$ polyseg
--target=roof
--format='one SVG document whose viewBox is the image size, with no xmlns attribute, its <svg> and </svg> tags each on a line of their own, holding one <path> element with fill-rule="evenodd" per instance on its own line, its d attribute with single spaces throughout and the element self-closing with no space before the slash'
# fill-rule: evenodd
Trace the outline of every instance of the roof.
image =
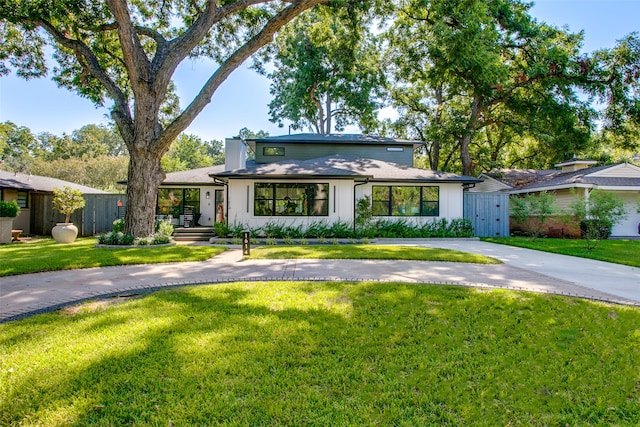
<svg viewBox="0 0 640 427">
<path fill-rule="evenodd" d="M 101 190 L 67 181 L 54 178 L 19 173 L 4 171 L 0 171 L 0 188 L 14 189 L 21 191 L 46 192 L 53 192 L 54 188 L 62 189 L 65 185 L 80 191 L 84 194 L 107 194 L 107 192 Z"/>
<path fill-rule="evenodd" d="M 537 180 L 531 181 L 523 185 L 515 186 L 515 190 L 511 193 L 521 193 L 533 191 L 541 191 L 547 189 L 555 189 L 576 187 L 601 188 L 608 188 L 615 187 L 624 189 L 626 187 L 633 189 L 640 188 L 640 170 L 639 168 L 637 176 L 611 176 L 611 170 L 624 166 L 628 167 L 631 165 L 619 164 L 614 165 L 607 165 L 582 169 L 570 172 L 552 171 L 556 173 L 540 175 Z M 610 171 L 604 176 L 600 176 L 606 171 Z M 637 169 L 634 165 L 630 167 Z"/>
<path fill-rule="evenodd" d="M 179 185 L 202 184 L 212 184 L 212 179 L 210 175 L 219 173 L 224 171 L 226 165 L 222 164 L 223 165 L 218 165 L 178 172 L 167 173 L 162 185 Z"/>
<path fill-rule="evenodd" d="M 467 176 L 416 168 L 385 161 L 337 155 L 302 161 L 294 160 L 257 165 L 253 167 L 213 174 L 217 178 L 277 178 L 284 179 L 292 177 L 310 179 L 319 177 L 328 178 L 381 181 L 446 182 L 476 183 L 482 180 Z"/>
<path fill-rule="evenodd" d="M 254 139 L 250 138 L 246 140 L 251 146 L 256 143 L 301 143 L 324 144 L 373 144 L 396 145 L 405 145 L 418 146 L 423 144 L 419 141 L 398 139 L 369 135 L 357 134 L 325 134 L 304 133 L 298 134 L 259 138 Z"/>
<path fill-rule="evenodd" d="M 542 182 L 562 172 L 558 170 L 545 170 L 523 169 L 495 169 L 487 173 L 483 174 L 496 180 L 512 188 L 521 188 L 537 182 Z"/>
</svg>

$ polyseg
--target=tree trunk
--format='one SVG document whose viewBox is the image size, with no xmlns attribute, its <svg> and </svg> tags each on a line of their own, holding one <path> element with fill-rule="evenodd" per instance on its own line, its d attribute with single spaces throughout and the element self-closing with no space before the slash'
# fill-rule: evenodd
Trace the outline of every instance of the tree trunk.
<svg viewBox="0 0 640 427">
<path fill-rule="evenodd" d="M 443 99 L 443 87 L 441 83 L 435 90 L 436 102 L 436 113 L 435 120 L 436 124 L 440 129 L 442 121 L 442 111 L 444 102 Z M 434 140 L 432 144 L 431 153 L 431 161 L 430 168 L 435 171 L 439 170 L 440 164 L 440 156 L 441 142 L 438 140 Z"/>
<path fill-rule="evenodd" d="M 460 141 L 460 155 L 462 166 L 462 174 L 465 175 L 471 176 L 473 172 L 473 166 L 469 151 L 470 142 L 471 142 L 474 130 L 478 120 L 480 111 L 480 98 L 476 95 L 473 100 L 470 118 L 465 132 Z"/>
<path fill-rule="evenodd" d="M 149 150 L 142 149 L 130 150 L 130 159 L 128 171 L 127 200 L 125 212 L 125 233 L 138 237 L 150 236 L 154 231 L 158 187 L 165 177 L 160 165 L 160 157 Z"/>
</svg>

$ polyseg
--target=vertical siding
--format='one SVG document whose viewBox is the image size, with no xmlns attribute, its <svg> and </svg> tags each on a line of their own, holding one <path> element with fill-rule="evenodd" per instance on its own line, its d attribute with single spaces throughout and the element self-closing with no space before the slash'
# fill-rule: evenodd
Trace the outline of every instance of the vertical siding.
<svg viewBox="0 0 640 427">
<path fill-rule="evenodd" d="M 509 236 L 509 195 L 504 193 L 480 193 L 464 192 L 464 218 L 471 220 L 474 230 L 474 235 L 481 237 L 505 237 Z"/>
<path fill-rule="evenodd" d="M 83 236 L 92 236 L 112 230 L 113 221 L 118 218 L 118 201 L 122 201 L 124 206 L 126 203 L 126 196 L 118 194 L 93 194 L 84 196 L 86 204 L 82 212 L 82 227 L 79 227 L 79 233 Z"/>
</svg>

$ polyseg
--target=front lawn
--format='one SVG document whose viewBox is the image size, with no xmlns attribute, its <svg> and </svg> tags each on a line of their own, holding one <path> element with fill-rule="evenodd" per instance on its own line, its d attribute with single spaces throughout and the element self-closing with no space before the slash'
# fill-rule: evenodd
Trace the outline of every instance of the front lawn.
<svg viewBox="0 0 640 427">
<path fill-rule="evenodd" d="M 114 304 L 103 301 L 0 325 L 0 425 L 92 426 L 289 425 L 393 425 L 404 426 L 427 425 L 638 425 L 640 421 L 640 353 L 640 309 L 555 296 L 444 286 L 366 283 L 272 282 L 268 283 L 239 283 L 168 290 Z"/>
<path fill-rule="evenodd" d="M 541 238 L 534 241 L 530 238 L 522 237 L 510 237 L 508 238 L 485 238 L 484 241 L 561 254 L 574 256 L 598 260 L 632 266 L 636 267 L 640 267 L 640 240 L 606 240 L 600 241 L 597 247 L 591 250 L 586 250 L 586 244 L 584 241 L 575 239 L 563 239 Z"/>
<path fill-rule="evenodd" d="M 333 245 L 325 246 L 319 245 L 317 246 L 263 246 L 252 249 L 249 259 L 299 259 L 303 258 L 316 259 L 365 259 L 398 260 L 439 261 L 491 264 L 497 264 L 502 262 L 494 258 L 453 250 L 407 246 L 373 245 Z"/>
<path fill-rule="evenodd" d="M 51 239 L 44 239 L 33 242 L 14 243 L 7 245 L 0 245 L 0 276 L 4 276 L 35 272 L 134 264 L 144 264 L 206 260 L 226 250 L 224 247 L 174 245 L 176 246 L 130 248 L 95 248 L 97 238 L 81 238 L 70 244 L 58 244 Z"/>
</svg>

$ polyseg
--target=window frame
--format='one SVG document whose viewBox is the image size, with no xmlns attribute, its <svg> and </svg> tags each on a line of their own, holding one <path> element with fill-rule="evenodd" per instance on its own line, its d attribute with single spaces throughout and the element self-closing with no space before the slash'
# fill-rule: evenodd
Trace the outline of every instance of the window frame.
<svg viewBox="0 0 640 427">
<path fill-rule="evenodd" d="M 19 207 L 24 209 L 29 208 L 29 192 L 27 191 L 17 191 L 16 202 L 17 203 Z M 24 198 L 22 199 L 25 201 L 21 203 L 21 196 L 22 194 Z"/>
<path fill-rule="evenodd" d="M 398 185 L 372 185 L 372 216 L 379 216 L 406 217 L 440 217 L 440 187 L 422 185 L 418 186 Z M 409 204 L 404 206 L 404 210 L 401 210 L 398 201 L 398 194 L 394 199 L 394 190 L 399 190 L 401 189 L 405 191 L 412 189 L 418 189 L 419 191 L 417 206 Z M 428 193 L 432 193 L 435 188 L 436 199 Z M 417 207 L 419 212 L 414 212 Z M 382 197 L 376 198 L 377 194 Z"/>
<path fill-rule="evenodd" d="M 262 152 L 263 156 L 268 157 L 281 157 L 285 156 L 285 147 L 277 146 L 265 146 L 267 147 L 262 147 Z M 268 151 L 272 151 L 271 150 L 275 151 L 272 153 L 268 153 Z"/>
<path fill-rule="evenodd" d="M 254 187 L 253 216 L 257 217 L 324 217 L 329 216 L 329 182 L 310 183 L 290 182 L 255 182 Z M 318 186 L 322 186 L 322 190 L 325 194 L 324 197 L 318 198 Z M 320 209 L 317 209 L 317 202 L 321 202 Z M 302 195 L 302 198 L 295 196 Z M 286 193 L 286 196 L 281 196 Z"/>
</svg>

